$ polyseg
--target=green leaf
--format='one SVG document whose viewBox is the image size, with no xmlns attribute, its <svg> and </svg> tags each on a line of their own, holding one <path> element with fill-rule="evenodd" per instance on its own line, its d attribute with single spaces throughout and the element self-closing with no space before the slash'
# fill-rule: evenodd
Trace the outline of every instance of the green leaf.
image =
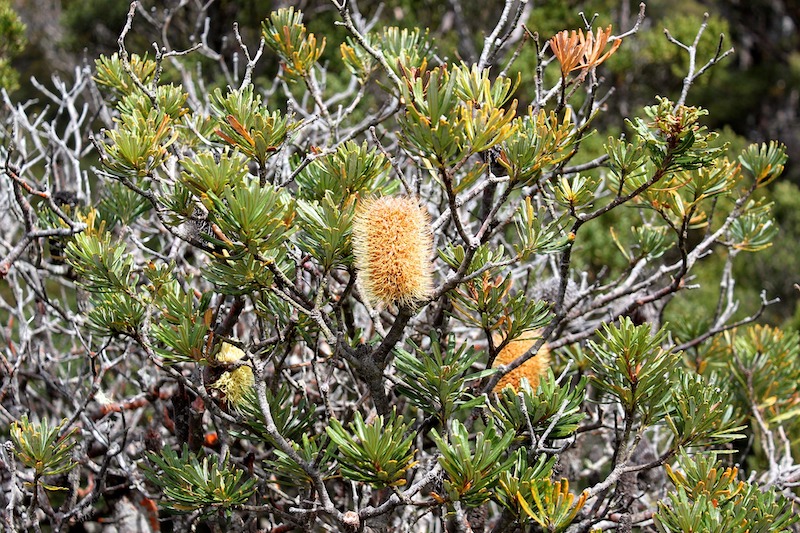
<svg viewBox="0 0 800 533">
<path fill-rule="evenodd" d="M 738 158 L 744 168 L 748 171 L 755 180 L 759 188 L 769 184 L 780 176 L 784 169 L 785 164 L 788 159 L 785 146 L 774 141 L 770 141 L 769 145 L 763 142 L 760 146 L 756 144 L 752 144 L 745 149 Z"/>
<path fill-rule="evenodd" d="M 673 410 L 666 416 L 667 424 L 673 434 L 673 449 L 680 447 L 708 447 L 723 444 L 746 436 L 741 432 L 746 427 L 741 425 L 742 417 L 736 408 L 733 395 L 720 387 L 720 380 L 714 373 L 707 378 L 684 371 L 677 379 L 674 384 L 672 399 Z"/>
<path fill-rule="evenodd" d="M 424 70 L 424 66 L 435 57 L 432 49 L 432 45 L 428 37 L 428 29 L 422 31 L 418 28 L 401 28 L 392 26 L 384 28 L 379 32 L 370 35 L 370 42 L 374 43 L 381 51 L 386 59 L 388 66 L 398 77 L 402 77 L 405 73 L 420 69 Z"/>
<path fill-rule="evenodd" d="M 430 415 L 437 417 L 443 426 L 455 412 L 469 409 L 484 402 L 482 397 L 475 398 L 468 392 L 467 383 L 478 380 L 495 370 L 489 369 L 482 372 L 475 372 L 471 370 L 472 365 L 481 357 L 482 353 L 466 344 L 457 345 L 453 334 L 441 340 L 435 332 L 431 331 L 430 342 L 419 346 L 409 340 L 414 352 L 408 352 L 399 347 L 395 353 L 397 370 L 402 380 L 397 386 L 396 391 L 405 397 L 415 406 Z"/>
<path fill-rule="evenodd" d="M 668 495 L 668 500 L 659 502 L 657 512 L 653 517 L 655 528 L 661 533 L 675 533 L 689 531 L 707 531 L 711 533 L 764 533 L 771 532 L 790 533 L 792 525 L 800 521 L 800 516 L 794 511 L 792 503 L 775 488 L 763 489 L 755 484 L 737 480 L 737 468 L 722 469 L 714 454 L 692 458 L 682 453 L 679 460 L 681 471 L 666 467 L 668 475 L 677 489 Z"/>
<path fill-rule="evenodd" d="M 173 119 L 162 110 L 151 108 L 146 111 L 135 107 L 130 113 L 121 114 L 115 129 L 107 132 L 107 139 L 101 142 L 106 156 L 101 160 L 110 173 L 119 178 L 131 180 L 139 184 L 143 178 L 152 178 L 157 168 L 168 160 L 170 156 L 168 149 L 178 138 L 178 134 L 173 127 Z"/>
<path fill-rule="evenodd" d="M 229 257 L 234 260 L 250 254 L 263 260 L 276 258 L 280 254 L 280 250 L 295 230 L 291 223 L 294 216 L 294 205 L 287 192 L 277 189 L 268 184 L 261 186 L 256 179 L 252 179 L 233 188 L 230 184 L 224 188 L 222 195 L 218 196 L 210 191 L 206 192 L 209 205 L 209 221 L 217 225 L 222 235 L 216 239 L 209 235 L 209 240 L 218 246 L 226 248 Z"/>
<path fill-rule="evenodd" d="M 527 380 L 523 380 L 518 391 L 511 387 L 506 387 L 497 393 L 496 399 L 489 404 L 489 408 L 496 420 L 508 431 L 520 435 L 527 434 L 530 427 L 534 430 L 534 435 L 527 435 L 527 439 L 540 438 L 546 431 L 549 439 L 564 439 L 576 432 L 579 424 L 585 417 L 582 408 L 585 398 L 588 379 L 584 376 L 573 386 L 558 384 L 551 368 L 548 368 L 547 374 L 542 376 L 536 389 L 531 388 Z"/>
<path fill-rule="evenodd" d="M 309 464 L 316 464 L 324 479 L 331 476 L 333 471 L 333 453 L 335 447 L 331 446 L 325 447 L 325 440 L 317 435 L 310 436 L 305 433 L 300 436 L 299 442 L 291 442 L 292 446 L 302 460 Z M 268 471 L 274 472 L 282 486 L 309 489 L 313 484 L 313 480 L 303 468 L 294 461 L 291 457 L 277 447 L 274 451 L 275 458 L 266 461 L 265 465 Z"/>
<path fill-rule="evenodd" d="M 516 521 L 522 525 L 526 525 L 535 514 L 530 502 L 533 502 L 532 490 L 536 484 L 550 477 L 557 458 L 553 456 L 548 459 L 544 454 L 538 456 L 535 462 L 529 464 L 528 453 L 524 448 L 519 448 L 515 455 L 515 461 L 512 467 L 500 473 L 497 488 L 495 492 L 494 499 L 512 513 Z"/>
<path fill-rule="evenodd" d="M 490 420 L 484 431 L 476 433 L 472 440 L 466 427 L 457 420 L 452 420 L 450 435 L 440 436 L 435 429 L 431 431 L 431 436 L 440 452 L 439 462 L 447 475 L 443 483 L 447 496 L 453 501 L 459 501 L 468 507 L 480 506 L 492 497 L 494 489 L 498 482 L 500 473 L 507 470 L 517 459 L 516 455 L 512 455 L 504 460 L 500 458 L 507 450 L 514 437 L 514 432 L 507 432 L 502 436 L 497 433 L 494 423 Z"/>
<path fill-rule="evenodd" d="M 593 373 L 592 382 L 597 389 L 616 398 L 620 402 L 627 413 L 633 414 L 637 412 L 641 415 L 645 425 L 665 414 L 673 385 L 673 372 L 681 355 L 661 348 L 666 336 L 666 330 L 662 328 L 655 335 L 651 335 L 649 323 L 635 327 L 629 317 L 625 317 L 619 324 L 605 325 L 598 342 L 590 341 L 589 345 L 590 351 L 589 359 Z"/>
<path fill-rule="evenodd" d="M 555 482 L 548 478 L 533 481 L 530 486 L 530 493 L 535 506 L 526 505 L 528 516 L 541 526 L 544 530 L 559 533 L 565 531 L 575 518 L 584 505 L 588 496 L 588 492 L 583 492 L 577 499 L 569 490 L 569 482 L 565 479 Z"/>
<path fill-rule="evenodd" d="M 262 34 L 268 46 L 277 52 L 282 61 L 282 68 L 288 79 L 292 80 L 298 77 L 303 77 L 308 75 L 311 69 L 320 57 L 325 47 L 325 38 L 318 44 L 315 35 L 306 31 L 306 26 L 302 23 L 303 15 L 301 11 L 295 11 L 293 7 L 274 10 L 268 18 L 262 22 Z"/>
<path fill-rule="evenodd" d="M 282 115 L 279 111 L 269 111 L 262 103 L 261 95 L 255 94 L 251 84 L 239 90 L 232 90 L 225 96 L 218 87 L 211 95 L 211 106 L 219 120 L 219 128 L 215 132 L 226 144 L 234 147 L 258 163 L 263 173 L 265 164 L 287 140 L 290 134 L 301 125 L 291 117 Z"/>
<path fill-rule="evenodd" d="M 95 62 L 96 73 L 93 79 L 99 84 L 112 88 L 121 96 L 128 95 L 138 91 L 130 76 L 125 72 L 118 54 L 114 53 L 110 56 L 101 55 Z M 155 61 L 148 58 L 147 53 L 143 56 L 136 54 L 131 54 L 129 60 L 132 72 L 145 85 L 151 84 L 157 65 Z"/>
<path fill-rule="evenodd" d="M 210 461 L 208 456 L 203 457 L 201 461 L 198 455 L 189 451 L 188 447 L 185 443 L 180 456 L 169 447 L 163 449 L 159 455 L 149 451 L 147 455 L 153 466 L 145 463 L 141 465 L 147 479 L 162 490 L 164 499 L 160 503 L 170 509 L 181 512 L 201 511 L 201 515 L 211 515 L 219 509 L 225 510 L 246 503 L 254 492 L 257 480 L 251 477 L 243 480 L 244 471 L 228 464 L 228 456 L 220 460 L 214 459 Z"/>
<path fill-rule="evenodd" d="M 266 397 L 275 426 L 276 431 L 286 439 L 295 442 L 300 442 L 302 437 L 312 433 L 313 425 L 316 418 L 313 407 L 309 405 L 305 399 L 295 400 L 290 388 L 284 384 L 275 391 L 267 390 Z M 255 390 L 247 390 L 237 407 L 243 416 L 244 422 L 250 431 L 240 435 L 255 441 L 265 440 L 274 443 L 271 435 L 267 430 L 267 424 L 257 398 Z"/>
<path fill-rule="evenodd" d="M 405 485 L 407 472 L 418 463 L 413 459 L 416 451 L 411 448 L 416 434 L 408 431 L 413 422 L 403 423 L 403 417 L 398 415 L 393 411 L 385 423 L 383 416 L 375 417 L 370 424 L 365 423 L 360 412 L 356 412 L 354 421 L 349 425 L 349 432 L 337 419 L 331 419 L 326 431 L 336 449 L 336 456 L 340 464 L 341 473 L 345 478 L 366 483 L 376 488 L 396 487 Z"/>
<path fill-rule="evenodd" d="M 772 241 L 778 233 L 779 229 L 771 215 L 772 204 L 760 205 L 750 201 L 744 211 L 743 215 L 733 220 L 729 229 L 730 239 L 732 240 L 734 249 L 749 252 L 756 252 L 772 246 Z"/>
<path fill-rule="evenodd" d="M 352 141 L 347 141 L 337 147 L 333 153 L 316 158 L 297 175 L 296 180 L 299 187 L 298 196 L 309 201 L 322 202 L 326 196 L 330 196 L 335 205 L 350 201 L 350 196 L 357 195 L 362 196 L 393 193 L 396 189 L 397 183 L 389 180 L 388 174 L 391 164 L 387 157 L 374 148 L 370 150 L 366 142 L 359 144 Z"/>
<path fill-rule="evenodd" d="M 248 172 L 246 161 L 238 152 L 229 153 L 218 155 L 208 151 L 195 154 L 191 159 L 187 158 L 180 161 L 185 171 L 181 173 L 181 181 L 188 189 L 208 207 L 212 205 L 208 197 L 209 193 L 221 197 L 227 187 L 233 189 L 246 185 Z"/>
<path fill-rule="evenodd" d="M 152 336 L 161 343 L 155 347 L 156 352 L 168 363 L 191 362 L 207 363 L 211 322 L 211 314 L 207 307 L 208 298 L 198 300 L 193 291 L 184 290 L 178 280 L 173 277 L 171 268 L 166 270 L 167 278 L 157 275 L 151 266 L 150 270 L 152 283 L 150 289 L 153 294 L 153 303 L 160 308 L 160 319 L 151 326 Z"/>
<path fill-rule="evenodd" d="M 34 470 L 37 477 L 63 474 L 73 469 L 78 464 L 72 461 L 71 452 L 77 444 L 73 439 L 77 429 L 62 434 L 62 429 L 65 423 L 66 419 L 56 426 L 51 426 L 47 418 L 43 419 L 37 424 L 29 421 L 27 415 L 23 415 L 19 420 L 12 423 L 9 430 L 11 439 L 14 444 L 14 452 L 17 457 L 25 466 Z"/>
<path fill-rule="evenodd" d="M 457 312 L 456 317 L 468 324 L 492 332 L 504 343 L 510 342 L 528 332 L 545 326 L 551 319 L 550 304 L 541 300 L 533 301 L 522 291 L 509 297 L 513 283 L 511 273 L 504 278 L 491 279 L 487 271 L 483 277 L 466 282 L 462 288 L 453 292 L 453 307 Z"/>
<path fill-rule="evenodd" d="M 538 180 L 544 170 L 560 163 L 570 156 L 570 148 L 577 139 L 575 133 L 576 129 L 571 120 L 571 115 L 568 111 L 561 122 L 553 111 L 548 113 L 541 109 L 538 113 L 519 117 L 514 120 L 514 131 L 500 145 L 501 152 L 497 162 L 506 169 L 512 183 L 516 186 L 527 186 Z"/>
</svg>

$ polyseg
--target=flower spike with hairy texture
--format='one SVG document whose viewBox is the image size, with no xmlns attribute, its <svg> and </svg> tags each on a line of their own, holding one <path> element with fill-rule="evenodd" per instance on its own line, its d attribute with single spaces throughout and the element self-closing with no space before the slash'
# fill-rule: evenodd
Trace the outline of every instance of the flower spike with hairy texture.
<svg viewBox="0 0 800 533">
<path fill-rule="evenodd" d="M 544 344 L 535 355 L 521 365 L 502 377 L 495 386 L 494 390 L 498 392 L 508 385 L 512 386 L 516 390 L 518 389 L 522 378 L 526 378 L 534 392 L 539 384 L 540 377 L 546 373 L 550 362 L 550 351 L 548 345 Z M 538 338 L 532 331 L 521 337 L 508 343 L 500 352 L 494 362 L 493 366 L 507 365 L 525 353 L 534 345 Z"/>
<path fill-rule="evenodd" d="M 247 390 L 252 389 L 255 383 L 253 371 L 250 366 L 241 366 L 233 370 L 224 372 L 217 381 L 215 381 L 212 387 L 219 390 L 224 393 L 227 401 L 235 406 L 241 402 Z M 234 363 L 242 359 L 245 355 L 244 351 L 233 345 L 228 343 L 223 343 L 221 348 L 217 356 L 217 360 L 224 363 Z"/>
<path fill-rule="evenodd" d="M 352 238 L 353 250 L 361 288 L 370 303 L 388 305 L 397 304 L 410 306 L 428 297 L 432 289 L 432 278 L 431 259 L 433 244 L 429 215 L 414 198 L 385 196 L 363 200 L 358 207 L 353 223 Z"/>
</svg>

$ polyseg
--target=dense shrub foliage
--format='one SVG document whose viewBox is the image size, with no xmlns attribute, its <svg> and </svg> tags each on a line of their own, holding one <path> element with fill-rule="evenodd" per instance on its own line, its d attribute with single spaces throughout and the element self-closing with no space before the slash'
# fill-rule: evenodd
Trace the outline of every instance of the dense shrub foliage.
<svg viewBox="0 0 800 533">
<path fill-rule="evenodd" d="M 593 125 L 615 95 L 601 74 L 608 59 L 623 51 L 645 20 L 644 6 L 629 28 L 601 27 L 584 18 L 582 27 L 543 35 L 522 26 L 530 6 L 509 0 L 473 62 L 442 55 L 424 30 L 381 26 L 365 19 L 347 2 L 333 3 L 347 36 L 340 42 L 308 30 L 303 13 L 291 7 L 265 14 L 259 43 L 239 42 L 236 60 L 216 52 L 203 32 L 185 49 L 170 47 L 172 12 L 147 11 L 133 1 L 115 54 L 102 56 L 44 94 L 49 109 L 15 101 L 3 90 L 0 197 L 1 215 L 2 420 L 8 438 L 0 450 L 1 518 L 6 530 L 99 530 L 101 522 L 122 530 L 431 531 L 793 531 L 800 468 L 794 462 L 800 372 L 798 334 L 753 324 L 770 301 L 738 302 L 732 265 L 769 247 L 778 230 L 761 192 L 783 172 L 786 148 L 775 142 L 750 145 L 734 154 L 705 124 L 707 111 L 686 103 L 695 80 L 732 52 L 697 48 L 709 19 L 699 19 L 689 42 L 666 34 L 680 58 L 681 92 L 633 111 L 622 134 L 599 140 Z M 711 282 L 717 300 L 681 323 L 661 323 L 667 307 L 698 286 L 697 266 L 713 257 L 723 266 Z M 134 51 L 126 44 L 137 16 L 162 30 L 154 52 Z M 281 62 L 273 80 L 253 75 L 265 55 Z M 512 75 L 522 50 L 536 58 L 532 70 Z M 337 61 L 320 61 L 334 47 Z"/>
</svg>

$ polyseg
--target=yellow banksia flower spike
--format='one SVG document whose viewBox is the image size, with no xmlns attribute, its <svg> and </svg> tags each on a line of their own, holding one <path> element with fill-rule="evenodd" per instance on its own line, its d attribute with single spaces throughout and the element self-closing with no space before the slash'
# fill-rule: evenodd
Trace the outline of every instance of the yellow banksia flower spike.
<svg viewBox="0 0 800 533">
<path fill-rule="evenodd" d="M 543 344 L 536 354 L 521 365 L 505 375 L 499 380 L 494 389 L 499 392 L 507 385 L 511 385 L 515 390 L 519 388 L 522 378 L 526 378 L 534 391 L 539 383 L 540 378 L 546 373 L 550 363 L 550 351 L 547 344 Z M 538 338 L 532 331 L 509 343 L 500 351 L 495 360 L 493 366 L 507 365 L 525 353 L 534 345 Z"/>
<path fill-rule="evenodd" d="M 227 401 L 235 406 L 240 403 L 248 390 L 252 389 L 255 383 L 253 371 L 250 366 L 242 366 L 230 371 L 224 372 L 212 387 L 224 393 Z M 223 343 L 221 348 L 217 356 L 217 360 L 224 363 L 234 363 L 242 359 L 245 355 L 244 351 L 233 345 L 228 343 Z"/>
<path fill-rule="evenodd" d="M 374 305 L 412 305 L 427 298 L 432 290 L 433 278 L 431 260 L 433 240 L 428 213 L 421 207 L 415 198 L 385 196 L 363 200 L 357 209 L 353 223 L 352 237 L 353 249 L 360 286 L 366 298 Z"/>
</svg>

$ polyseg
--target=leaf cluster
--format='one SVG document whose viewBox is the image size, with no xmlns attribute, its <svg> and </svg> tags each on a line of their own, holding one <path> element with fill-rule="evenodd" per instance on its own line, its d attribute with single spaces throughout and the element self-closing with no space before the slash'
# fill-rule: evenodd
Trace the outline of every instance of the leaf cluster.
<svg viewBox="0 0 800 533">
<path fill-rule="evenodd" d="M 530 484 L 530 490 L 531 502 L 536 505 L 531 505 L 527 500 L 517 498 L 526 514 L 544 530 L 560 533 L 566 530 L 586 503 L 588 495 L 585 491 L 577 497 L 569 491 L 569 484 L 567 480 L 553 481 L 549 477 Z"/>
<path fill-rule="evenodd" d="M 675 367 L 680 358 L 680 354 L 664 350 L 662 344 L 666 337 L 666 330 L 662 328 L 655 335 L 651 335 L 649 323 L 635 327 L 630 318 L 626 317 L 617 324 L 604 325 L 603 332 L 599 334 L 599 342 L 590 340 L 588 357 L 593 374 L 592 383 L 598 390 L 610 395 L 619 401 L 628 416 L 640 414 L 645 425 L 650 421 L 658 419 L 666 413 L 668 403 L 671 398 Z"/>
<path fill-rule="evenodd" d="M 553 467 L 556 461 L 556 457 L 547 458 L 544 454 L 538 456 L 531 465 L 524 449 L 519 449 L 516 453 L 514 464 L 507 470 L 500 473 L 497 487 L 494 498 L 512 514 L 517 522 L 524 524 L 529 521 L 533 513 L 530 502 L 534 502 L 533 493 L 536 489 L 535 484 L 551 477 Z"/>
<path fill-rule="evenodd" d="M 535 113 L 531 112 L 523 116 L 515 118 L 513 131 L 500 145 L 500 154 L 497 161 L 507 172 L 512 183 L 519 186 L 531 185 L 540 178 L 544 170 L 558 165 L 572 155 L 571 148 L 577 140 L 576 131 L 569 112 L 565 113 L 563 118 L 559 119 L 555 112 L 547 112 L 543 109 Z"/>
<path fill-rule="evenodd" d="M 544 455 L 540 455 L 534 463 L 530 465 L 526 452 L 522 448 L 516 452 L 516 461 L 510 469 L 501 473 L 494 498 L 511 513 L 517 523 L 524 526 L 533 521 L 544 531 L 560 532 L 565 530 L 584 506 L 588 495 L 584 492 L 577 499 L 569 490 L 569 482 L 565 479 L 556 482 L 551 479 L 553 467 L 556 461 L 556 456 L 549 459 Z"/>
<path fill-rule="evenodd" d="M 87 314 L 92 327 L 103 334 L 135 336 L 144 319 L 145 311 L 145 303 L 136 289 L 138 275 L 135 271 L 134 260 L 123 243 L 114 241 L 101 222 L 100 228 L 88 230 L 76 235 L 68 244 L 65 250 L 65 257 L 79 278 L 82 286 L 89 292 L 93 307 Z M 87 219 L 91 228 L 96 213 L 90 212 Z"/>
<path fill-rule="evenodd" d="M 199 510 L 204 514 L 211 514 L 218 510 L 228 511 L 235 506 L 245 504 L 255 491 L 257 480 L 251 477 L 244 479 L 244 471 L 229 464 L 227 457 L 220 461 L 210 460 L 207 455 L 201 459 L 184 444 L 180 455 L 169 447 L 165 448 L 158 454 L 149 451 L 148 457 L 154 466 L 143 463 L 142 468 L 147 479 L 162 490 L 165 498 L 161 503 L 168 508 L 180 512 L 190 512 Z"/>
<path fill-rule="evenodd" d="M 650 160 L 656 168 L 661 169 L 665 172 L 674 172 L 684 170 L 695 170 L 712 164 L 723 153 L 724 147 L 712 147 L 709 142 L 717 136 L 699 123 L 699 118 L 708 114 L 705 109 L 675 104 L 666 98 L 658 97 L 658 104 L 644 107 L 644 111 L 649 121 L 639 118 L 627 123 L 642 140 Z"/>
<path fill-rule="evenodd" d="M 17 88 L 19 76 L 17 72 L 11 65 L 11 60 L 22 52 L 28 42 L 25 36 L 26 26 L 13 9 L 9 0 L 0 0 L 0 85 L 11 92 Z"/>
<path fill-rule="evenodd" d="M 14 452 L 18 459 L 27 467 L 33 469 L 37 477 L 59 475 L 70 471 L 77 465 L 72 459 L 72 450 L 77 444 L 74 437 L 77 430 L 61 433 L 66 420 L 55 426 L 51 426 L 47 419 L 43 419 L 37 424 L 29 420 L 26 414 L 10 425 L 10 436 L 14 446 Z M 45 488 L 55 490 L 59 488 L 45 486 Z"/>
<path fill-rule="evenodd" d="M 428 71 L 424 65 L 421 69 L 403 73 L 402 97 L 407 109 L 399 121 L 404 132 L 403 142 L 406 149 L 428 162 L 435 168 L 447 168 L 464 161 L 470 155 L 485 151 L 502 142 L 512 134 L 516 127 L 513 121 L 516 111 L 516 101 L 512 102 L 506 110 L 502 107 L 511 96 L 514 87 L 510 79 L 502 77 L 490 82 L 487 71 L 479 72 L 476 67 L 469 68 L 463 65 L 450 68 L 443 66 Z"/>
<path fill-rule="evenodd" d="M 257 162 L 260 167 L 265 168 L 266 161 L 273 156 L 279 148 L 300 125 L 290 116 L 285 116 L 279 111 L 269 111 L 262 103 L 261 95 L 254 93 L 253 86 L 249 85 L 239 90 L 230 91 L 225 95 L 218 87 L 212 94 L 211 105 L 219 121 L 219 128 L 214 131 L 228 145 L 235 148 Z"/>
<path fill-rule="evenodd" d="M 800 518 L 794 511 L 791 502 L 774 488 L 763 491 L 756 485 L 735 479 L 738 470 L 729 468 L 722 471 L 714 454 L 694 459 L 684 454 L 679 462 L 684 472 L 679 472 L 667 467 L 667 471 L 676 490 L 670 493 L 667 501 L 659 502 L 659 509 L 653 518 L 656 529 L 661 533 L 674 533 L 688 531 L 701 531 L 711 533 L 733 532 L 742 533 L 790 532 Z"/>
<path fill-rule="evenodd" d="M 738 409 L 732 393 L 722 388 L 717 374 L 711 374 L 708 378 L 684 371 L 674 382 L 672 398 L 673 410 L 665 416 L 668 427 L 673 434 L 672 448 L 683 447 L 711 447 L 721 445 L 736 439 L 744 438 L 741 414 Z"/>
<path fill-rule="evenodd" d="M 148 270 L 148 276 L 151 281 L 149 289 L 153 297 L 153 303 L 160 308 L 160 319 L 152 325 L 152 334 L 161 344 L 155 347 L 156 351 L 168 363 L 190 362 L 207 363 L 211 341 L 209 336 L 212 317 L 212 311 L 209 306 L 212 293 L 207 293 L 197 300 L 193 291 L 185 291 L 174 277 L 173 269 L 168 267 L 161 269 L 152 265 Z"/>
<path fill-rule="evenodd" d="M 355 195 L 363 196 L 381 193 L 387 194 L 392 192 L 387 174 L 390 167 L 390 160 L 376 148 L 370 149 L 366 142 L 359 144 L 353 141 L 348 141 L 338 146 L 332 153 L 316 157 L 295 179 L 299 187 L 298 196 L 309 201 L 320 201 L 329 193 L 335 203 L 341 203 Z"/>
<path fill-rule="evenodd" d="M 288 386 L 282 385 L 274 391 L 266 389 L 266 399 L 277 432 L 289 441 L 298 442 L 305 435 L 311 434 L 315 418 L 314 410 L 310 407 L 305 399 L 294 402 L 292 392 Z M 256 390 L 248 390 L 243 396 L 242 400 L 237 407 L 251 433 L 241 435 L 257 440 L 263 439 L 274 444 L 274 440 L 267 428 L 267 424 L 260 406 L 257 395 Z"/>
<path fill-rule="evenodd" d="M 129 179 L 139 182 L 142 178 L 151 177 L 157 168 L 169 158 L 168 147 L 177 140 L 177 132 L 173 131 L 171 117 L 159 109 L 151 108 L 146 112 L 137 107 L 126 113 L 119 115 L 117 128 L 107 132 L 107 139 L 102 142 L 104 153 L 103 163 L 111 174 L 122 179 Z"/>
<path fill-rule="evenodd" d="M 477 372 L 471 371 L 472 365 L 484 354 L 466 344 L 457 345 L 455 335 L 450 335 L 445 339 L 440 339 L 435 332 L 430 332 L 430 346 L 422 347 L 412 343 L 413 353 L 398 347 L 395 353 L 396 367 L 402 380 L 396 387 L 397 393 L 407 398 L 416 407 L 429 415 L 437 417 L 440 423 L 444 426 L 454 413 L 477 406 L 484 402 L 482 397 L 475 397 L 467 390 L 467 383 L 481 379 L 495 371 L 489 369 Z"/>
<path fill-rule="evenodd" d="M 800 343 L 797 332 L 785 331 L 767 326 L 752 326 L 734 336 L 730 335 L 726 337 L 725 342 L 728 353 L 727 366 L 733 377 L 732 384 L 733 393 L 738 397 L 748 412 L 753 404 L 764 408 L 776 422 L 792 418 L 798 411 L 797 384 L 800 379 Z"/>
<path fill-rule="evenodd" d="M 139 89 L 126 69 L 118 53 L 114 53 L 110 56 L 101 55 L 95 62 L 96 71 L 94 79 L 98 84 L 112 89 L 117 97 L 122 97 L 131 94 Z M 154 60 L 148 58 L 147 53 L 143 56 L 136 54 L 131 54 L 128 59 L 130 71 L 144 86 L 150 84 L 155 76 L 157 64 Z"/>
<path fill-rule="evenodd" d="M 403 423 L 403 417 L 392 412 L 385 422 L 383 416 L 376 417 L 367 425 L 360 413 L 356 412 L 354 420 L 349 426 L 349 432 L 337 419 L 332 419 L 326 429 L 327 434 L 336 448 L 336 456 L 340 464 L 340 471 L 345 478 L 366 483 L 376 488 L 395 487 L 405 485 L 407 472 L 418 463 L 414 460 L 415 450 L 411 449 L 416 434 L 408 431 L 413 422 Z"/>
<path fill-rule="evenodd" d="M 326 446 L 325 439 L 317 435 L 310 435 L 304 432 L 297 443 L 293 440 L 290 444 L 301 460 L 308 464 L 317 464 L 322 476 L 326 479 L 332 475 L 334 462 L 333 458 L 334 446 Z M 305 469 L 281 449 L 276 448 L 273 452 L 275 457 L 264 462 L 266 469 L 274 473 L 281 486 L 307 489 L 311 487 L 314 481 Z"/>
<path fill-rule="evenodd" d="M 493 332 L 501 339 L 499 349 L 528 331 L 540 329 L 550 321 L 551 317 L 550 303 L 542 301 L 531 302 L 529 297 L 521 292 L 511 295 L 513 280 L 510 274 L 504 278 L 498 277 L 492 279 L 487 271 L 481 278 L 469 281 L 460 289 L 453 293 L 453 306 L 459 319 L 466 323 L 480 328 L 486 332 Z"/>
<path fill-rule="evenodd" d="M 500 459 L 514 439 L 514 433 L 510 432 L 500 435 L 491 420 L 484 430 L 479 432 L 471 439 L 468 429 L 455 418 L 451 423 L 450 432 L 442 437 L 435 429 L 430 434 L 441 454 L 439 461 L 447 475 L 444 484 L 446 496 L 452 501 L 458 501 L 469 507 L 479 506 L 490 499 L 499 480 L 500 473 L 505 471 L 514 463 L 516 456 Z"/>
<path fill-rule="evenodd" d="M 324 51 L 326 41 L 324 36 L 319 44 L 314 33 L 307 33 L 306 27 L 303 23 L 303 13 L 290 7 L 279 9 L 271 13 L 268 19 L 262 22 L 262 34 L 268 46 L 277 52 L 282 62 L 283 71 L 289 80 L 294 80 L 300 77 L 308 76 L 311 70 Z"/>
<path fill-rule="evenodd" d="M 549 367 L 547 374 L 542 376 L 536 389 L 532 388 L 527 380 L 523 380 L 518 391 L 508 386 L 497 393 L 496 399 L 489 404 L 489 409 L 496 420 L 506 431 L 519 435 L 532 429 L 535 435 L 529 435 L 530 440 L 543 437 L 546 433 L 548 439 L 561 439 L 569 437 L 577 431 L 579 424 L 585 417 L 582 408 L 586 393 L 587 378 L 583 375 L 574 386 L 559 384 Z"/>
</svg>

